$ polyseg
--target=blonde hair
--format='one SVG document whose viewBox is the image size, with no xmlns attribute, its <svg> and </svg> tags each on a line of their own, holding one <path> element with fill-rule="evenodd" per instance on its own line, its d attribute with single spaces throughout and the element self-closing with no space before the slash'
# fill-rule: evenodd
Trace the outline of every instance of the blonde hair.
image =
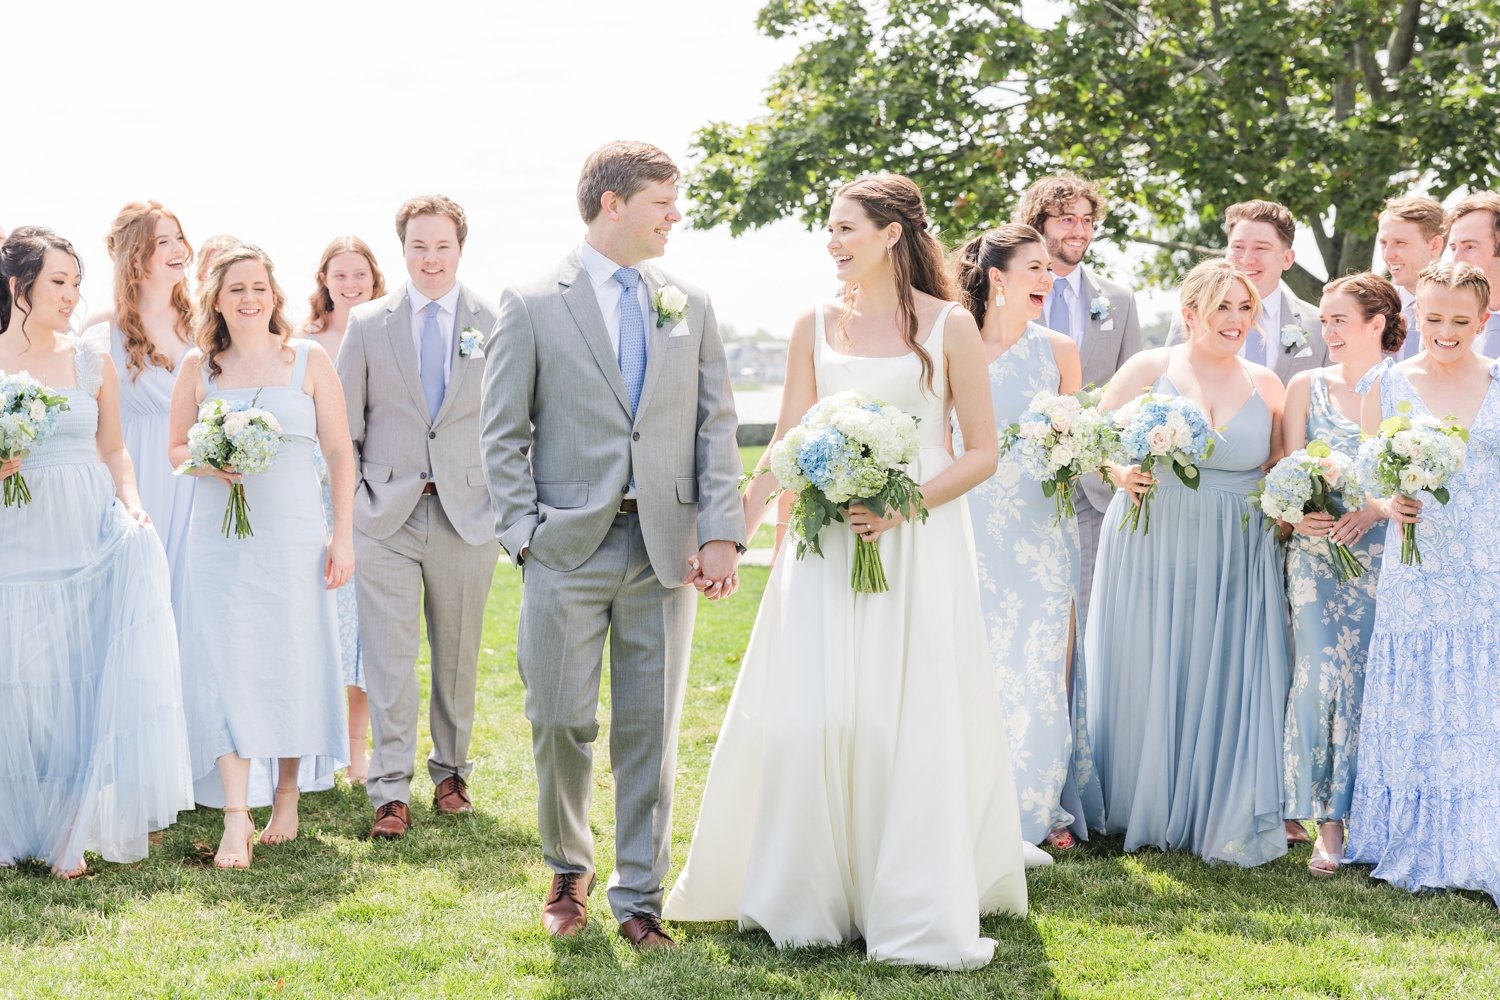
<svg viewBox="0 0 1500 1000">
<path fill-rule="evenodd" d="M 1429 239 L 1446 235 L 1447 221 L 1441 204 L 1435 199 L 1425 196 L 1409 196 L 1387 200 L 1380 215 L 1416 224 L 1419 228 L 1424 238 Z"/>
<path fill-rule="evenodd" d="M 1202 323 L 1207 315 L 1215 310 L 1226 300 L 1229 290 L 1237 280 L 1247 288 L 1250 297 L 1252 314 L 1258 313 L 1261 299 L 1249 276 L 1225 258 L 1214 258 L 1198 263 L 1186 276 L 1180 288 L 1180 306 L 1185 309 L 1191 309 Z"/>
<path fill-rule="evenodd" d="M 200 246 L 197 253 L 198 265 L 195 276 L 198 284 L 202 285 L 207 279 L 208 270 L 217 256 L 231 247 L 238 245 L 241 241 L 236 237 L 225 234 L 216 234 L 206 239 Z"/>
<path fill-rule="evenodd" d="M 386 285 L 381 271 L 369 246 L 357 236 L 349 235 L 335 238 L 325 249 L 318 264 L 315 280 L 316 288 L 309 300 L 311 311 L 308 327 L 315 332 L 322 330 L 324 319 L 334 311 L 334 304 L 327 285 L 326 273 L 332 259 L 341 253 L 352 252 L 361 254 L 370 266 L 373 282 L 372 299 L 382 297 L 386 292 Z"/>
<path fill-rule="evenodd" d="M 195 344 L 204 356 L 204 363 L 211 376 L 217 377 L 222 371 L 216 358 L 230 347 L 230 336 L 226 322 L 216 307 L 227 272 L 234 264 L 249 260 L 259 261 L 265 267 L 273 299 L 269 332 L 279 337 L 283 351 L 291 353 L 288 345 L 293 329 L 284 316 L 285 295 L 274 276 L 274 265 L 264 251 L 251 244 L 239 243 L 225 250 L 215 258 L 200 296 L 198 319 L 194 332 Z"/>
<path fill-rule="evenodd" d="M 1430 264 L 1419 273 L 1417 285 L 1419 296 L 1423 285 L 1433 285 L 1452 290 L 1467 288 L 1472 290 L 1477 297 L 1481 316 L 1487 315 L 1491 293 L 1491 285 L 1483 269 L 1469 263 L 1436 261 Z"/>
<path fill-rule="evenodd" d="M 178 218 L 157 201 L 130 202 L 121 209 L 105 239 L 105 245 L 114 265 L 115 322 L 121 331 L 132 380 L 138 378 L 148 364 L 172 371 L 172 362 L 157 346 L 146 329 L 140 311 L 140 287 L 147 274 L 148 263 L 156 248 L 156 227 L 161 218 L 169 218 L 181 228 Z M 184 270 L 183 278 L 171 287 L 170 302 L 177 315 L 173 323 L 174 332 L 186 343 L 190 337 L 194 318 Z M 193 250 L 184 237 L 188 261 L 193 260 Z"/>
</svg>

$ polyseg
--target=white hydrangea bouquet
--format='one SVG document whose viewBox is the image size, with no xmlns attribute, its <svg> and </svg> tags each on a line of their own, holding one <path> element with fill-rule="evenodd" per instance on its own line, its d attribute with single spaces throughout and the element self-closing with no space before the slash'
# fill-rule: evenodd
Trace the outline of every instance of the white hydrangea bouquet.
<svg viewBox="0 0 1500 1000">
<path fill-rule="evenodd" d="M 769 469 L 781 485 L 772 498 L 787 490 L 796 494 L 789 528 L 797 539 L 796 556 L 801 559 L 808 551 L 822 557 L 818 533 L 831 522 L 845 522 L 844 510 L 852 503 L 862 503 L 882 517 L 889 511 L 904 511 L 909 520 L 926 520 L 927 510 L 917 483 L 904 470 L 918 455 L 917 420 L 899 409 L 850 390 L 820 400 L 771 449 Z M 877 545 L 856 535 L 851 581 L 854 592 L 883 593 L 889 589 Z"/>
<path fill-rule="evenodd" d="M 0 463 L 28 455 L 31 446 L 44 440 L 56 430 L 59 413 L 70 408 L 65 396 L 53 391 L 24 371 L 9 375 L 0 370 Z M 4 479 L 3 505 L 7 507 L 24 505 L 32 501 L 31 493 L 23 475 L 18 472 Z"/>
<path fill-rule="evenodd" d="M 189 461 L 174 471 L 181 476 L 195 469 L 211 468 L 243 475 L 262 473 L 270 469 L 278 453 L 283 437 L 281 425 L 273 413 L 257 407 L 254 399 L 249 403 L 227 401 L 221 398 L 205 401 L 200 408 L 197 421 L 188 431 Z M 233 482 L 222 524 L 223 535 L 242 539 L 253 534 L 249 518 L 249 507 L 243 482 Z"/>
<path fill-rule="evenodd" d="M 1440 504 L 1447 504 L 1451 498 L 1447 485 L 1464 464 L 1469 434 L 1453 417 L 1442 420 L 1426 415 L 1412 416 L 1410 402 L 1400 401 L 1397 413 L 1381 422 L 1378 435 L 1366 439 L 1361 446 L 1356 464 L 1358 477 L 1365 490 L 1373 496 L 1387 498 L 1400 494 L 1412 496 L 1425 489 Z M 1420 564 L 1422 560 L 1416 537 L 1416 524 L 1403 524 L 1401 562 L 1406 565 Z"/>
<path fill-rule="evenodd" d="M 1115 410 L 1114 420 L 1120 435 L 1119 452 L 1129 464 L 1137 464 L 1143 472 L 1150 474 L 1159 462 L 1165 461 L 1184 486 L 1196 490 L 1200 481 L 1198 464 L 1210 456 L 1216 442 L 1204 412 L 1186 397 L 1159 395 L 1148 391 Z M 1150 513 L 1149 504 L 1158 487 L 1152 486 L 1122 519 L 1119 530 L 1129 526 L 1132 531 L 1149 532 Z"/>
<path fill-rule="evenodd" d="M 1333 449 L 1326 441 L 1314 440 L 1306 446 L 1279 460 L 1248 498 L 1250 505 L 1266 515 L 1268 528 L 1274 528 L 1277 521 L 1292 525 L 1299 524 L 1307 513 L 1326 513 L 1336 518 L 1363 505 L 1365 498 L 1356 478 L 1354 458 Z M 1324 536 L 1338 583 L 1360 578 L 1367 570 L 1348 547 Z"/>
<path fill-rule="evenodd" d="M 1023 473 L 1040 484 L 1044 495 L 1055 500 L 1058 520 L 1076 515 L 1074 499 L 1080 475 L 1099 469 L 1117 448 L 1119 436 L 1113 421 L 1097 409 L 1098 395 L 1085 390 L 1072 395 L 1059 395 L 1045 390 L 1035 393 L 1027 410 L 1014 423 L 998 432 L 1001 455 L 1015 451 Z"/>
</svg>

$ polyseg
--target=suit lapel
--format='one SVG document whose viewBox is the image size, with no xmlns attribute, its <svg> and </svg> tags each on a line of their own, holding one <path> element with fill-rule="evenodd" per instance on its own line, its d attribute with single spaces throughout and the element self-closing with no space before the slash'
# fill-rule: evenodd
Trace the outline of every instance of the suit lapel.
<svg viewBox="0 0 1500 1000">
<path fill-rule="evenodd" d="M 1088 333 L 1081 351 L 1081 369 L 1086 372 L 1093 369 L 1096 360 L 1102 350 L 1101 343 L 1105 333 L 1101 328 L 1113 313 L 1107 312 L 1105 316 L 1097 320 L 1093 318 L 1092 303 L 1100 294 L 1088 270 L 1083 268 L 1081 286 L 1085 300 L 1084 309 Z"/>
<path fill-rule="evenodd" d="M 665 353 L 669 331 L 663 326 L 658 328 L 655 304 L 658 292 L 664 283 L 661 274 L 651 267 L 643 267 L 642 271 L 648 294 L 647 326 L 648 348 L 646 369 L 637 414 L 645 409 L 662 366 L 666 360 Z"/>
<path fill-rule="evenodd" d="M 591 279 L 583 268 L 576 250 L 565 260 L 559 275 L 562 299 L 607 381 L 626 413 L 630 413 L 629 399 L 604 319 L 601 313 Z"/>
<path fill-rule="evenodd" d="M 411 316 L 407 289 L 404 285 L 387 308 L 385 315 L 385 326 L 390 348 L 413 401 L 423 415 L 428 412 L 425 394 L 421 385 L 417 358 L 411 332 Z"/>
<path fill-rule="evenodd" d="M 1281 340 L 1281 329 L 1290 324 L 1294 323 L 1302 330 L 1307 343 L 1311 344 L 1311 336 L 1304 326 L 1301 313 L 1297 308 L 1297 302 L 1289 292 L 1281 288 L 1278 292 L 1280 299 L 1280 311 L 1279 326 L 1266 334 L 1272 343 L 1276 359 L 1273 369 L 1284 385 L 1288 379 L 1293 358 L 1301 349 L 1288 350 Z"/>
<path fill-rule="evenodd" d="M 458 357 L 458 349 L 462 330 L 473 323 L 475 312 L 468 289 L 460 284 L 460 292 L 455 311 L 455 322 L 451 338 L 449 371 L 450 375 L 446 388 L 443 401 L 433 422 L 436 424 L 442 421 L 467 375 L 469 360 Z"/>
</svg>

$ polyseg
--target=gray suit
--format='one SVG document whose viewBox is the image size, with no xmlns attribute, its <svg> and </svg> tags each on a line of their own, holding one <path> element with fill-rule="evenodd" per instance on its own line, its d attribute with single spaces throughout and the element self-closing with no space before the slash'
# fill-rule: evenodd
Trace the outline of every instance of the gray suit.
<svg viewBox="0 0 1500 1000">
<path fill-rule="evenodd" d="M 467 778 L 483 610 L 498 556 L 479 446 L 483 351 L 461 358 L 458 333 L 470 325 L 488 334 L 495 322 L 495 308 L 461 286 L 450 350 L 450 375 L 437 417 L 430 421 L 413 340 L 408 292 L 405 287 L 353 310 L 337 360 L 359 471 L 355 513 L 360 645 L 369 698 L 374 746 L 366 789 L 373 804 L 409 800 L 416 748 L 419 690 L 414 669 L 419 643 L 420 615 L 425 613 L 431 656 L 430 730 L 434 744 L 427 766 L 434 785 L 454 773 Z"/>
<path fill-rule="evenodd" d="M 1261 331 L 1263 336 L 1276 347 L 1275 361 L 1272 369 L 1284 385 L 1297 373 L 1326 366 L 1328 362 L 1328 350 L 1321 331 L 1321 324 L 1317 307 L 1301 300 L 1288 289 L 1283 287 L 1274 294 L 1280 296 L 1280 326 L 1297 324 L 1306 342 L 1302 347 L 1282 347 L 1280 329 Z M 1184 342 L 1184 331 L 1180 312 L 1174 317 L 1167 340 L 1168 346 Z"/>
<path fill-rule="evenodd" d="M 1082 267 L 1082 283 L 1088 311 L 1087 328 L 1080 348 L 1083 385 L 1102 386 L 1109 382 L 1124 361 L 1142 349 L 1139 317 L 1132 291 L 1125 286 L 1095 275 L 1086 267 Z M 1096 474 L 1087 474 L 1080 480 L 1084 499 L 1075 503 L 1080 539 L 1080 563 L 1081 573 L 1077 625 L 1080 635 L 1086 624 L 1093 576 L 1104 512 L 1112 496 L 1112 489 Z M 1092 305 L 1102 294 L 1110 304 L 1107 311 L 1095 310 Z"/>
<path fill-rule="evenodd" d="M 736 422 L 724 353 L 711 305 L 702 292 L 678 283 L 689 296 L 685 319 L 658 329 L 654 308 L 647 316 L 647 364 L 637 413 L 632 418 L 624 379 L 590 279 L 576 250 L 542 280 L 504 292 L 485 374 L 483 448 L 499 541 L 518 563 L 526 552 L 518 656 L 539 784 L 539 828 L 545 860 L 555 873 L 593 871 L 593 840 L 588 824 L 603 645 L 608 632 L 611 670 L 611 758 L 616 788 L 616 863 L 608 894 L 618 920 L 644 911 L 659 914 L 668 862 L 678 723 L 687 670 L 697 591 L 681 585 L 691 557 L 709 540 L 746 541 L 737 484 L 741 467 L 735 440 Z M 669 280 L 649 263 L 639 267 L 651 298 Z M 618 513 L 633 480 L 639 512 Z"/>
</svg>

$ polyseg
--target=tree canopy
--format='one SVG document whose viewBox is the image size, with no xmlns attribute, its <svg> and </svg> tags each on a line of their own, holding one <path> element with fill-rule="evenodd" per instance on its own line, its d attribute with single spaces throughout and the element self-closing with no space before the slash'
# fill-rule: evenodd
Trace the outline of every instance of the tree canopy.
<svg viewBox="0 0 1500 1000">
<path fill-rule="evenodd" d="M 1070 168 L 1104 184 L 1112 200 L 1104 236 L 1153 244 L 1150 277 L 1166 279 L 1197 254 L 1224 244 L 1220 213 L 1233 202 L 1261 196 L 1284 203 L 1316 237 L 1326 275 L 1369 267 L 1378 212 L 1385 199 L 1420 188 L 1440 198 L 1457 188 L 1493 187 L 1500 174 L 1500 0 L 1089 0 L 1068 4 L 1055 26 L 1028 25 L 1020 0 L 884 0 L 770 0 L 757 17 L 762 33 L 797 39 L 799 50 L 768 84 L 765 115 L 744 124 L 712 122 L 696 133 L 687 193 L 699 205 L 695 226 L 727 225 L 736 233 L 792 215 L 811 228 L 822 224 L 834 188 L 859 174 L 886 169 L 908 174 L 922 186 L 936 224 L 955 237 L 1005 220 L 1024 185 L 1047 172 Z M 1299 264 L 1287 278 L 1304 295 L 1321 282 Z"/>
</svg>

